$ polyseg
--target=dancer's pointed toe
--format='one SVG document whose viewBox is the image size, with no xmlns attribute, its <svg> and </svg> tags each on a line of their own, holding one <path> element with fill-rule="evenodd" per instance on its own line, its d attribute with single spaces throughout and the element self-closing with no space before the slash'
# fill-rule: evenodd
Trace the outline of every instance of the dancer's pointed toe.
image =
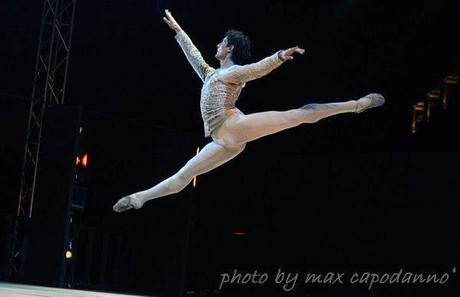
<svg viewBox="0 0 460 297">
<path fill-rule="evenodd" d="M 380 106 L 384 104 L 385 103 L 385 99 L 381 94 L 377 93 L 371 93 L 358 100 L 357 101 L 356 109 L 355 111 L 356 113 L 360 113 L 368 109 Z"/>
<path fill-rule="evenodd" d="M 134 196 L 136 195 L 130 195 L 122 198 L 113 206 L 113 210 L 118 213 L 126 211 L 132 209 L 139 209 L 142 207 L 142 203 Z"/>
</svg>

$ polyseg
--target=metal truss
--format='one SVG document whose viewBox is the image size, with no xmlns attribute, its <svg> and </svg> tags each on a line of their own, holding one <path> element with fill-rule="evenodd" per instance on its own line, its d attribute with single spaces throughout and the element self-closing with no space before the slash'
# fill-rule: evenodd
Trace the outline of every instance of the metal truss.
<svg viewBox="0 0 460 297">
<path fill-rule="evenodd" d="M 36 61 L 26 137 L 17 210 L 17 222 L 15 226 L 13 242 L 13 249 L 10 260 L 9 277 L 14 271 L 18 274 L 17 260 L 20 255 L 22 246 L 22 223 L 32 217 L 34 197 L 42 131 L 42 125 L 44 121 L 44 114 L 46 107 L 50 105 L 63 104 L 65 94 L 67 74 L 76 4 L 76 0 L 44 0 L 42 15 L 39 41 Z"/>
</svg>

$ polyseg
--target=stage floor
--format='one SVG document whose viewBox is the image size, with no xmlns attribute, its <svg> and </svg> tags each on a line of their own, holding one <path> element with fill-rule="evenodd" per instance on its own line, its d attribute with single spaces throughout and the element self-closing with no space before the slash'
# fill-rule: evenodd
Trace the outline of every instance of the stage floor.
<svg viewBox="0 0 460 297">
<path fill-rule="evenodd" d="M 19 284 L 9 283 L 0 282 L 0 296 L 3 297 L 115 297 L 132 296 L 136 296 L 138 297 L 142 295 L 133 295 L 119 294 L 99 292 L 87 291 L 70 289 L 50 288 L 51 287 L 32 286 Z"/>
</svg>

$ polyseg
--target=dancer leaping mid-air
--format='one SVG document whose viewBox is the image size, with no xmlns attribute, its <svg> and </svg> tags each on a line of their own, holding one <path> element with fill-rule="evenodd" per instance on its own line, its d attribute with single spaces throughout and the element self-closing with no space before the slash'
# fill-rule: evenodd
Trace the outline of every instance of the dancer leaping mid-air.
<svg viewBox="0 0 460 297">
<path fill-rule="evenodd" d="M 306 123 L 314 123 L 324 118 L 342 113 L 359 113 L 367 109 L 383 105 L 385 100 L 382 95 L 374 93 L 365 96 L 357 100 L 323 104 L 315 103 L 307 104 L 302 107 L 284 111 L 269 111 L 244 115 L 235 105 L 242 89 L 247 82 L 263 77 L 287 61 L 294 59 L 294 54 L 303 54 L 305 50 L 297 46 L 278 51 L 256 63 L 242 65 L 250 54 L 250 39 L 241 32 L 229 29 L 221 42 L 217 46 L 215 57 L 220 63 L 220 67 L 215 69 L 208 65 L 189 37 L 182 29 L 169 11 L 165 10 L 166 15 L 163 19 L 170 28 L 176 32 L 175 37 L 188 60 L 203 82 L 200 105 L 201 113 L 204 123 L 205 137 L 212 137 L 212 142 L 208 143 L 198 154 L 191 159 L 175 174 L 149 189 L 131 194 L 120 199 L 113 207 L 114 211 L 121 212 L 131 209 L 140 209 L 146 201 L 179 192 L 189 184 L 194 177 L 210 171 L 230 160 L 239 154 L 244 150 L 246 143 L 271 134 Z"/>
</svg>

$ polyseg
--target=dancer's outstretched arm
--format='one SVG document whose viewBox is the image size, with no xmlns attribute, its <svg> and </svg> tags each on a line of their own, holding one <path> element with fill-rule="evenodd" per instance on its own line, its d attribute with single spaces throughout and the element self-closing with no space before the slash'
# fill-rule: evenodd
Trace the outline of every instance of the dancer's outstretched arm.
<svg viewBox="0 0 460 297">
<path fill-rule="evenodd" d="M 165 10 L 166 17 L 163 17 L 163 20 L 167 23 L 170 28 L 176 32 L 176 36 L 175 37 L 182 49 L 188 60 L 192 66 L 203 82 L 205 81 L 206 76 L 210 74 L 214 69 L 207 64 L 200 53 L 186 33 L 185 33 L 171 14 L 169 10 Z"/>
<path fill-rule="evenodd" d="M 257 79 L 266 75 L 279 66 L 285 61 L 294 59 L 293 55 L 294 53 L 303 54 L 305 50 L 296 46 L 285 50 L 281 50 L 274 54 L 270 56 L 265 58 L 258 62 L 241 66 L 239 65 L 233 67 L 228 72 L 221 76 L 222 80 L 233 83 L 244 83 L 251 80 Z"/>
</svg>

